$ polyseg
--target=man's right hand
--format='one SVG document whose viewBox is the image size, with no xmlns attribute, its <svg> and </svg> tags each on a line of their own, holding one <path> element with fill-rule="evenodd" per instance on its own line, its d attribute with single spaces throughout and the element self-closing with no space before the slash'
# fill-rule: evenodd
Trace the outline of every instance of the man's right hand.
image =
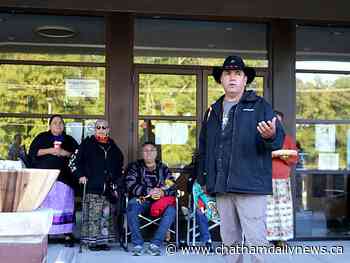
<svg viewBox="0 0 350 263">
<path fill-rule="evenodd" d="M 79 179 L 79 183 L 82 184 L 86 184 L 88 180 L 87 179 L 86 177 L 80 177 Z"/>
<path fill-rule="evenodd" d="M 163 189 L 157 188 L 153 188 L 149 193 L 150 196 L 151 194 L 151 198 L 154 200 L 157 200 L 161 198 L 164 194 L 165 193 L 161 190 Z"/>
</svg>

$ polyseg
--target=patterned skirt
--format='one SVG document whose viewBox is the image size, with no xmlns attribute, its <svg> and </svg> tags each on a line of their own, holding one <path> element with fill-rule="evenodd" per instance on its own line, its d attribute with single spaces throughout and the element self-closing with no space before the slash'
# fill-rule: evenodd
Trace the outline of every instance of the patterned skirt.
<svg viewBox="0 0 350 263">
<path fill-rule="evenodd" d="M 86 194 L 85 205 L 83 210 L 82 221 L 82 227 L 81 238 L 83 243 L 88 244 L 104 244 L 115 241 L 116 237 L 115 225 L 113 223 L 115 218 L 114 215 L 114 211 L 111 203 L 107 200 L 105 196 L 94 194 Z"/>
<path fill-rule="evenodd" d="M 293 204 L 292 199 L 290 179 L 272 179 L 273 187 L 273 195 L 268 196 L 267 203 L 267 215 L 266 219 L 267 227 L 267 239 L 271 241 L 285 241 L 293 238 Z"/>
<path fill-rule="evenodd" d="M 56 181 L 48 194 L 39 208 L 50 208 L 54 210 L 53 222 L 49 232 L 49 234 L 54 235 L 68 233 L 72 233 L 74 222 L 74 192 L 72 188 L 62 182 Z"/>
</svg>

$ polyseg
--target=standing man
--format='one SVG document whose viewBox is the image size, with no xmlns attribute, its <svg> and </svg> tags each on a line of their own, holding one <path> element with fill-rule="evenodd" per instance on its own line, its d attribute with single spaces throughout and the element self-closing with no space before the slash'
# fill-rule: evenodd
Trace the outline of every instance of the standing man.
<svg viewBox="0 0 350 263">
<path fill-rule="evenodd" d="M 266 197 L 272 193 L 272 168 L 271 151 L 281 148 L 283 142 L 284 134 L 282 127 L 276 118 L 270 105 L 262 98 L 258 96 L 252 91 L 245 91 L 246 86 L 254 80 L 255 70 L 245 65 L 241 57 L 235 56 L 228 56 L 221 67 L 214 67 L 213 76 L 217 82 L 223 86 L 225 94 L 220 98 L 206 111 L 202 125 L 199 143 L 199 184 L 210 194 L 216 194 L 217 204 L 221 220 L 221 236 L 225 245 L 240 244 L 243 234 L 246 245 L 266 245 Z M 232 255 L 233 262 L 243 262 L 243 254 Z M 255 254 L 252 262 L 263 262 L 263 256 Z"/>
</svg>

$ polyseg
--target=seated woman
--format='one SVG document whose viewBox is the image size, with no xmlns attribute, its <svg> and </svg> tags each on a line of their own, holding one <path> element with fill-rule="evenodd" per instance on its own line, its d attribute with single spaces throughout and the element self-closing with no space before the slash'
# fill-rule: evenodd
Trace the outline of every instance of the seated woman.
<svg viewBox="0 0 350 263">
<path fill-rule="evenodd" d="M 49 121 L 49 131 L 43 132 L 36 136 L 36 137 L 30 145 L 29 156 L 33 168 L 48 169 L 59 169 L 60 173 L 57 180 L 41 205 L 41 208 L 51 208 L 55 210 L 52 227 L 48 233 L 52 235 L 65 234 L 66 246 L 74 246 L 72 232 L 74 220 L 74 204 L 73 177 L 68 166 L 69 158 L 78 146 L 78 145 L 74 138 L 68 135 L 64 131 L 64 121 L 61 115 L 53 115 Z"/>
<path fill-rule="evenodd" d="M 95 124 L 95 135 L 87 138 L 82 142 L 76 156 L 76 162 L 77 168 L 74 173 L 79 179 L 79 183 L 86 184 L 86 194 L 83 215 L 83 222 L 81 236 L 81 241 L 87 244 L 89 249 L 93 251 L 106 250 L 111 250 L 107 243 L 114 240 L 116 236 L 115 232 L 115 228 L 113 224 L 113 211 L 111 193 L 105 190 L 112 184 L 116 187 L 116 192 L 112 193 L 116 199 L 121 188 L 123 187 L 122 182 L 123 154 L 119 148 L 109 136 L 109 131 L 108 122 L 104 120 L 98 120 Z"/>
</svg>

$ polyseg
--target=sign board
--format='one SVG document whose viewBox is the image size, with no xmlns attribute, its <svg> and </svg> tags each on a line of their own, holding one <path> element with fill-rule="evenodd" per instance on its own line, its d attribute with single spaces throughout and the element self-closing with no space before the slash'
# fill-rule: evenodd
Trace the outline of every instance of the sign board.
<svg viewBox="0 0 350 263">
<path fill-rule="evenodd" d="M 335 152 L 336 132 L 336 126 L 332 124 L 317 124 L 315 127 L 315 147 L 317 151 L 322 152 Z"/>
<path fill-rule="evenodd" d="M 84 97 L 82 98 L 89 97 L 99 97 L 99 80 L 95 80 L 75 79 L 65 79 L 65 84 L 66 96 L 69 97 Z"/>
<path fill-rule="evenodd" d="M 339 153 L 319 153 L 318 164 L 318 169 L 321 170 L 338 170 L 339 168 Z"/>
<path fill-rule="evenodd" d="M 186 124 L 182 123 L 172 123 L 174 124 L 166 123 L 157 123 L 155 126 L 155 143 L 160 145 L 167 144 L 173 144 L 182 145 L 187 143 L 188 139 L 188 127 Z"/>
</svg>

